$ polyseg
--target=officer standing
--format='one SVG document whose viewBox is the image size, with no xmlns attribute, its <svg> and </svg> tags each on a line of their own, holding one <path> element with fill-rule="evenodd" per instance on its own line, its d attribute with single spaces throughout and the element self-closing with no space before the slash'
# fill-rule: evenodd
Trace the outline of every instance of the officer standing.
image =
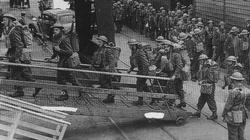
<svg viewBox="0 0 250 140">
<path fill-rule="evenodd" d="M 245 105 L 246 101 L 246 98 L 250 96 L 249 91 L 243 84 L 244 79 L 241 73 L 237 72 L 236 72 L 229 78 L 232 80 L 233 88 L 232 90 L 229 90 L 229 95 L 226 102 L 222 115 L 224 122 L 228 123 L 227 124 L 228 130 L 228 140 L 245 140 L 244 135 L 245 128 L 246 124 L 246 119 L 248 118 L 247 114 L 247 110 Z"/>
<path fill-rule="evenodd" d="M 73 54 L 73 49 L 71 45 L 69 37 L 65 36 L 63 32 L 64 27 L 60 24 L 56 23 L 51 27 L 53 30 L 53 44 L 54 42 L 53 51 L 53 56 L 52 54 L 51 58 L 46 58 L 45 60 L 48 62 L 54 59 L 58 56 L 59 57 L 59 61 L 57 66 L 61 68 L 71 68 L 69 65 L 68 61 L 69 57 Z M 69 82 L 76 86 L 81 86 L 81 85 L 77 79 L 75 73 L 67 71 L 63 71 L 59 70 L 57 72 L 57 83 L 62 85 L 66 85 L 67 82 Z M 61 92 L 61 95 L 57 98 L 54 99 L 57 101 L 61 101 L 68 100 L 69 97 L 68 94 L 67 90 L 63 89 Z M 81 92 L 79 89 L 79 96 L 81 96 Z"/>
<path fill-rule="evenodd" d="M 5 39 L 6 43 L 6 46 L 8 49 L 6 56 L 9 58 L 9 62 L 23 64 L 31 64 L 31 49 L 27 47 L 23 39 L 23 30 L 22 26 L 16 25 L 15 26 L 17 18 L 10 14 L 4 14 L 3 19 L 3 23 L 6 30 L 6 35 Z M 9 66 L 10 74 L 10 79 L 15 80 L 27 81 L 31 81 L 33 82 L 35 81 L 32 76 L 32 72 L 30 67 L 29 67 Z M 14 97 L 20 97 L 24 96 L 24 94 L 23 87 L 19 86 L 15 86 L 16 92 L 13 94 L 9 96 Z M 41 89 L 36 87 L 34 95 L 35 94 L 37 94 Z"/>
<path fill-rule="evenodd" d="M 201 94 L 198 100 L 198 104 L 197 105 L 198 111 L 192 115 L 199 118 L 201 114 L 201 111 L 205 104 L 207 103 L 209 108 L 212 112 L 212 116 L 211 116 L 206 119 L 213 120 L 214 120 L 218 118 L 217 113 L 217 108 L 215 100 L 215 83 L 217 83 L 218 79 L 218 66 L 216 62 L 209 59 L 199 72 L 199 85 L 201 85 L 201 91 L 200 89 Z"/>
</svg>

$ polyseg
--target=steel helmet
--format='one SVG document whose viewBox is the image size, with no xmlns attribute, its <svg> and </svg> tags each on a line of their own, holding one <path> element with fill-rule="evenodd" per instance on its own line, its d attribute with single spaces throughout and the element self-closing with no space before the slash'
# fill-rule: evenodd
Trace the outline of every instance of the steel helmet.
<svg viewBox="0 0 250 140">
<path fill-rule="evenodd" d="M 135 39 L 130 39 L 128 42 L 129 45 L 134 45 L 140 43 Z"/>
<path fill-rule="evenodd" d="M 205 64 L 206 65 L 212 66 L 212 60 L 210 59 L 208 59 Z"/>
<path fill-rule="evenodd" d="M 2 16 L 10 19 L 14 21 L 18 19 L 14 16 L 14 15 L 6 13 L 7 14 L 5 14 Z"/>
<path fill-rule="evenodd" d="M 102 35 L 102 36 L 97 37 L 97 40 L 99 40 L 103 41 L 107 43 L 108 41 L 107 37 Z"/>
<path fill-rule="evenodd" d="M 52 29 L 57 28 L 62 29 L 60 30 L 64 29 L 63 25 L 59 23 L 56 23 L 52 26 L 51 27 Z"/>
<path fill-rule="evenodd" d="M 236 62 L 237 60 L 238 59 L 234 56 L 230 56 L 225 60 L 230 61 Z"/>
<path fill-rule="evenodd" d="M 245 80 L 245 79 L 241 73 L 239 72 L 235 72 L 232 74 L 233 75 L 229 77 L 234 80 L 241 81 Z"/>
<path fill-rule="evenodd" d="M 235 67 L 242 68 L 243 68 L 243 65 L 241 63 L 237 63 L 236 62 Z"/>
<path fill-rule="evenodd" d="M 186 39 L 188 36 L 186 33 L 181 32 L 178 37 L 180 40 Z"/>
<path fill-rule="evenodd" d="M 164 40 L 164 37 L 162 36 L 158 36 L 156 40 L 158 42 L 160 42 Z"/>
<path fill-rule="evenodd" d="M 216 61 L 212 61 L 211 64 L 211 66 L 216 67 L 218 66 L 218 63 Z"/>
<path fill-rule="evenodd" d="M 202 54 L 199 56 L 199 60 L 203 60 L 208 59 L 208 56 L 206 54 Z"/>
</svg>

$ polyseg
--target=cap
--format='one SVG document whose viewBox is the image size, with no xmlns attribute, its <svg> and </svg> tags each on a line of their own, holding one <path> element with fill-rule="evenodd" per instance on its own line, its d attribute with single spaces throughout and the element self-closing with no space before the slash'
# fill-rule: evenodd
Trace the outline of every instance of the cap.
<svg viewBox="0 0 250 140">
<path fill-rule="evenodd" d="M 199 60 L 203 60 L 208 59 L 208 56 L 206 54 L 202 54 L 199 56 Z"/>
</svg>

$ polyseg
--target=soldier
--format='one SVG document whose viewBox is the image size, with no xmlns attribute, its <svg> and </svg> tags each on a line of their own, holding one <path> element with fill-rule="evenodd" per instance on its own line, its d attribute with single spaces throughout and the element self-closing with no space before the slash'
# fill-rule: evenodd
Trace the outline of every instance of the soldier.
<svg viewBox="0 0 250 140">
<path fill-rule="evenodd" d="M 187 33 L 188 32 L 189 32 L 193 31 L 196 27 L 196 18 L 192 18 L 191 22 L 192 23 L 188 25 Z"/>
<path fill-rule="evenodd" d="M 250 39 L 248 35 L 249 35 L 249 32 L 246 30 L 241 30 L 243 31 L 239 34 L 240 40 L 240 45 L 239 62 L 243 64 L 246 69 L 248 69 L 248 65 L 247 67 L 249 60 L 248 56 L 249 52 Z"/>
<path fill-rule="evenodd" d="M 21 20 L 20 18 L 19 23 L 21 23 L 23 25 L 27 25 L 26 22 L 26 13 L 25 12 L 21 12 Z"/>
<path fill-rule="evenodd" d="M 169 36 L 167 35 L 168 33 L 167 34 L 169 26 L 169 22 L 166 11 L 164 10 L 162 10 L 161 15 L 159 18 L 158 27 L 159 35 L 165 37 Z"/>
<path fill-rule="evenodd" d="M 209 58 L 212 58 L 213 57 L 214 49 L 216 48 L 213 48 L 213 44 L 212 44 L 213 42 L 212 41 L 214 37 L 214 32 L 215 30 L 213 25 L 213 21 L 211 20 L 209 20 L 208 23 L 208 25 L 205 29 L 205 34 L 204 32 L 205 38 L 205 44 L 204 44 L 206 49 L 206 53 Z"/>
<path fill-rule="evenodd" d="M 205 66 L 203 66 L 199 72 L 199 85 L 201 85 L 201 91 L 200 89 L 201 94 L 199 98 L 197 106 L 198 110 L 197 112 L 192 115 L 195 116 L 199 118 L 201 114 L 201 111 L 205 104 L 207 103 L 212 113 L 212 115 L 206 119 L 213 120 L 214 120 L 218 118 L 217 113 L 217 109 L 215 99 L 215 85 L 217 82 L 219 77 L 218 74 L 218 66 L 216 62 L 210 59 L 206 62 Z"/>
<path fill-rule="evenodd" d="M 215 28 L 217 29 L 215 30 L 213 40 L 212 39 L 213 48 L 215 48 L 215 52 L 214 57 L 213 57 L 216 62 L 219 58 L 220 60 L 220 64 L 219 62 L 220 66 L 223 62 L 225 58 L 224 47 L 224 45 L 226 37 L 225 23 L 222 20 L 219 24 L 219 28 Z"/>
<path fill-rule="evenodd" d="M 246 28 L 249 33 L 250 31 L 250 19 L 246 19 Z"/>
<path fill-rule="evenodd" d="M 41 0 L 37 3 L 39 3 L 39 8 L 41 15 L 42 15 L 45 10 L 48 10 L 52 8 L 51 3 L 50 4 L 49 0 Z"/>
<path fill-rule="evenodd" d="M 184 13 L 182 19 L 178 22 L 180 22 L 180 28 L 182 32 L 186 33 L 188 28 L 188 14 Z"/>
<path fill-rule="evenodd" d="M 129 73 L 134 70 L 134 68 L 138 67 L 137 66 L 136 60 L 135 55 L 136 57 L 136 51 L 139 44 L 139 42 L 138 41 L 134 39 L 130 39 L 128 42 L 128 45 L 131 51 L 130 62 L 130 66 L 131 66 L 127 73 Z"/>
<path fill-rule="evenodd" d="M 183 64 L 183 59 L 180 53 L 179 49 L 177 49 L 173 46 L 175 48 L 170 48 L 173 49 L 172 54 L 170 54 L 170 61 L 173 66 L 173 70 L 171 74 L 171 79 L 175 80 L 173 81 L 175 86 L 175 91 L 177 95 L 178 95 L 180 100 L 180 104 L 179 104 L 176 106 L 180 108 L 182 107 L 186 107 L 185 99 L 184 94 L 183 86 L 182 71 L 184 67 L 185 64 Z M 170 50 L 169 52 L 171 52 Z"/>
<path fill-rule="evenodd" d="M 103 46 L 103 53 L 101 65 L 101 71 L 114 73 L 117 72 L 115 66 L 116 68 L 117 62 L 118 58 L 119 60 L 120 49 L 116 47 L 115 46 L 115 45 L 111 43 L 110 45 L 110 43 Z M 108 75 L 101 75 L 100 78 L 101 88 L 106 88 L 111 89 L 109 88 L 114 88 L 112 84 L 112 76 Z M 107 98 L 103 100 L 103 103 L 114 103 L 114 97 L 116 97 L 112 94 L 108 94 Z M 106 41 L 105 36 L 100 36 L 98 39 L 102 41 Z"/>
<path fill-rule="evenodd" d="M 233 90 L 229 90 L 229 95 L 227 99 L 226 103 L 224 107 L 223 114 L 222 112 L 223 121 L 227 123 L 228 131 L 228 140 L 245 140 L 244 135 L 245 128 L 246 124 L 246 119 L 248 118 L 246 106 L 245 107 L 246 102 L 246 98 L 250 97 L 249 91 L 243 84 L 244 79 L 241 73 L 237 72 L 235 72 L 230 78 L 232 82 L 233 86 Z"/>
<path fill-rule="evenodd" d="M 226 57 L 230 56 L 234 56 L 236 57 L 240 56 L 238 54 L 238 52 L 240 48 L 240 40 L 238 36 L 238 31 L 239 31 L 237 27 L 233 26 L 235 27 L 232 27 L 225 41 L 224 47 L 225 47 L 224 49 L 226 53 Z"/>
<path fill-rule="evenodd" d="M 193 44 L 193 47 L 191 48 L 190 49 L 189 53 L 190 52 L 189 56 L 190 54 L 191 64 L 191 79 L 192 81 L 196 81 L 197 80 L 197 76 L 196 73 L 197 73 L 199 69 L 199 65 L 198 60 L 199 56 L 203 53 L 204 49 L 203 41 L 201 35 L 201 30 L 199 29 L 195 29 L 193 33 L 190 34 L 194 34 L 192 36 L 192 42 L 189 43 Z"/>
<path fill-rule="evenodd" d="M 123 7 L 121 5 L 119 0 L 117 3 L 117 7 L 113 10 L 115 10 L 115 15 L 114 13 L 115 19 L 115 21 L 114 19 L 116 26 L 117 29 L 116 32 L 119 33 L 123 30 L 122 29 L 123 23 L 122 22 L 124 11 Z"/>
<path fill-rule="evenodd" d="M 60 24 L 56 23 L 51 27 L 53 30 L 53 50 L 53 54 L 50 58 L 46 58 L 44 59 L 48 62 L 54 59 L 58 56 L 59 57 L 59 61 L 57 67 L 62 68 L 71 68 L 68 61 L 69 57 L 73 54 L 73 49 L 71 45 L 69 37 L 65 35 L 63 31 L 64 27 Z M 76 86 L 82 86 L 76 78 L 75 72 L 57 70 L 57 83 L 62 85 L 66 85 L 67 82 L 69 82 Z M 54 99 L 57 101 L 61 101 L 68 100 L 69 97 L 68 94 L 67 90 L 63 89 L 61 92 L 61 95 L 58 97 Z M 79 96 L 81 96 L 81 92 L 79 89 Z"/>
<path fill-rule="evenodd" d="M 157 27 L 156 15 L 156 11 L 157 10 L 153 9 L 149 17 L 149 32 L 150 36 L 149 34 L 151 40 L 155 40 L 155 37 L 156 33 L 155 35 Z"/>
<path fill-rule="evenodd" d="M 145 7 L 143 3 L 140 4 L 139 17 L 139 24 L 138 22 L 139 26 L 139 30 L 140 34 L 143 34 L 144 31 L 145 21 L 146 12 Z"/>
<path fill-rule="evenodd" d="M 3 19 L 4 28 L 6 29 L 6 35 L 5 39 L 6 43 L 6 46 L 8 49 L 6 56 L 8 57 L 9 61 L 9 62 L 23 64 L 31 64 L 31 49 L 29 48 L 28 47 L 24 41 L 23 30 L 22 26 L 18 25 L 15 23 L 17 19 L 13 15 L 9 14 L 4 14 Z M 32 76 L 32 72 L 30 67 L 29 67 L 9 66 L 10 75 L 10 79 L 15 80 L 27 81 L 31 81 L 33 82 L 35 81 Z M 24 94 L 23 87 L 19 86 L 15 86 L 16 92 L 13 94 L 9 96 L 14 97 L 20 97 L 24 96 Z M 33 94 L 37 94 L 41 89 L 39 88 L 35 88 L 35 93 Z"/>
<path fill-rule="evenodd" d="M 139 45 L 138 45 L 135 56 L 136 62 L 138 67 L 138 71 L 137 74 L 140 75 L 146 75 L 146 77 L 149 73 L 149 66 L 151 66 L 153 58 L 152 57 L 148 51 L 147 49 L 149 46 L 149 44 L 143 42 Z M 137 86 L 137 91 L 140 92 L 149 92 L 149 91 L 148 87 L 146 83 L 147 79 L 145 78 L 137 78 L 136 84 Z M 143 97 L 138 97 L 138 101 L 133 102 L 134 105 L 143 105 Z"/>
<path fill-rule="evenodd" d="M 3 12 L 1 8 L 0 10 L 0 42 L 2 40 L 2 36 L 4 28 L 3 21 Z"/>
<path fill-rule="evenodd" d="M 234 56 L 230 56 L 226 59 L 227 63 L 227 71 L 225 76 L 224 77 L 224 86 L 221 88 L 224 89 L 228 86 L 229 91 L 231 88 L 232 90 L 231 80 L 230 82 L 230 77 L 234 72 L 235 66 L 237 62 L 237 58 Z"/>
</svg>

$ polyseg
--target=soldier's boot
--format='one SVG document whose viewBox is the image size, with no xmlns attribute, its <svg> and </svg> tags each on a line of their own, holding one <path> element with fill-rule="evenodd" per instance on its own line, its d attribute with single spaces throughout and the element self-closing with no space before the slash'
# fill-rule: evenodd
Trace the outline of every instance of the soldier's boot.
<svg viewBox="0 0 250 140">
<path fill-rule="evenodd" d="M 64 90 L 60 93 L 62 94 L 58 97 L 54 99 L 57 101 L 63 101 L 68 100 L 69 97 L 67 91 L 65 90 Z"/>
<path fill-rule="evenodd" d="M 13 98 L 19 97 L 23 97 L 24 95 L 24 91 L 17 91 L 13 94 L 9 96 Z"/>
<path fill-rule="evenodd" d="M 193 118 L 194 117 L 200 118 L 201 116 L 201 111 L 200 110 L 192 114 Z"/>
<path fill-rule="evenodd" d="M 36 97 L 38 95 L 42 88 L 35 88 L 35 93 L 31 96 Z"/>
<path fill-rule="evenodd" d="M 138 97 L 138 100 L 133 102 L 133 105 L 138 106 L 144 105 L 143 104 L 143 97 Z"/>
<path fill-rule="evenodd" d="M 103 100 L 103 103 L 107 103 L 106 104 L 110 103 L 114 103 L 115 102 L 114 97 L 113 95 L 109 94 L 108 94 L 107 98 Z"/>
<path fill-rule="evenodd" d="M 206 119 L 210 120 L 214 120 L 218 119 L 217 113 L 216 112 L 212 112 L 214 113 L 209 117 Z"/>
</svg>

